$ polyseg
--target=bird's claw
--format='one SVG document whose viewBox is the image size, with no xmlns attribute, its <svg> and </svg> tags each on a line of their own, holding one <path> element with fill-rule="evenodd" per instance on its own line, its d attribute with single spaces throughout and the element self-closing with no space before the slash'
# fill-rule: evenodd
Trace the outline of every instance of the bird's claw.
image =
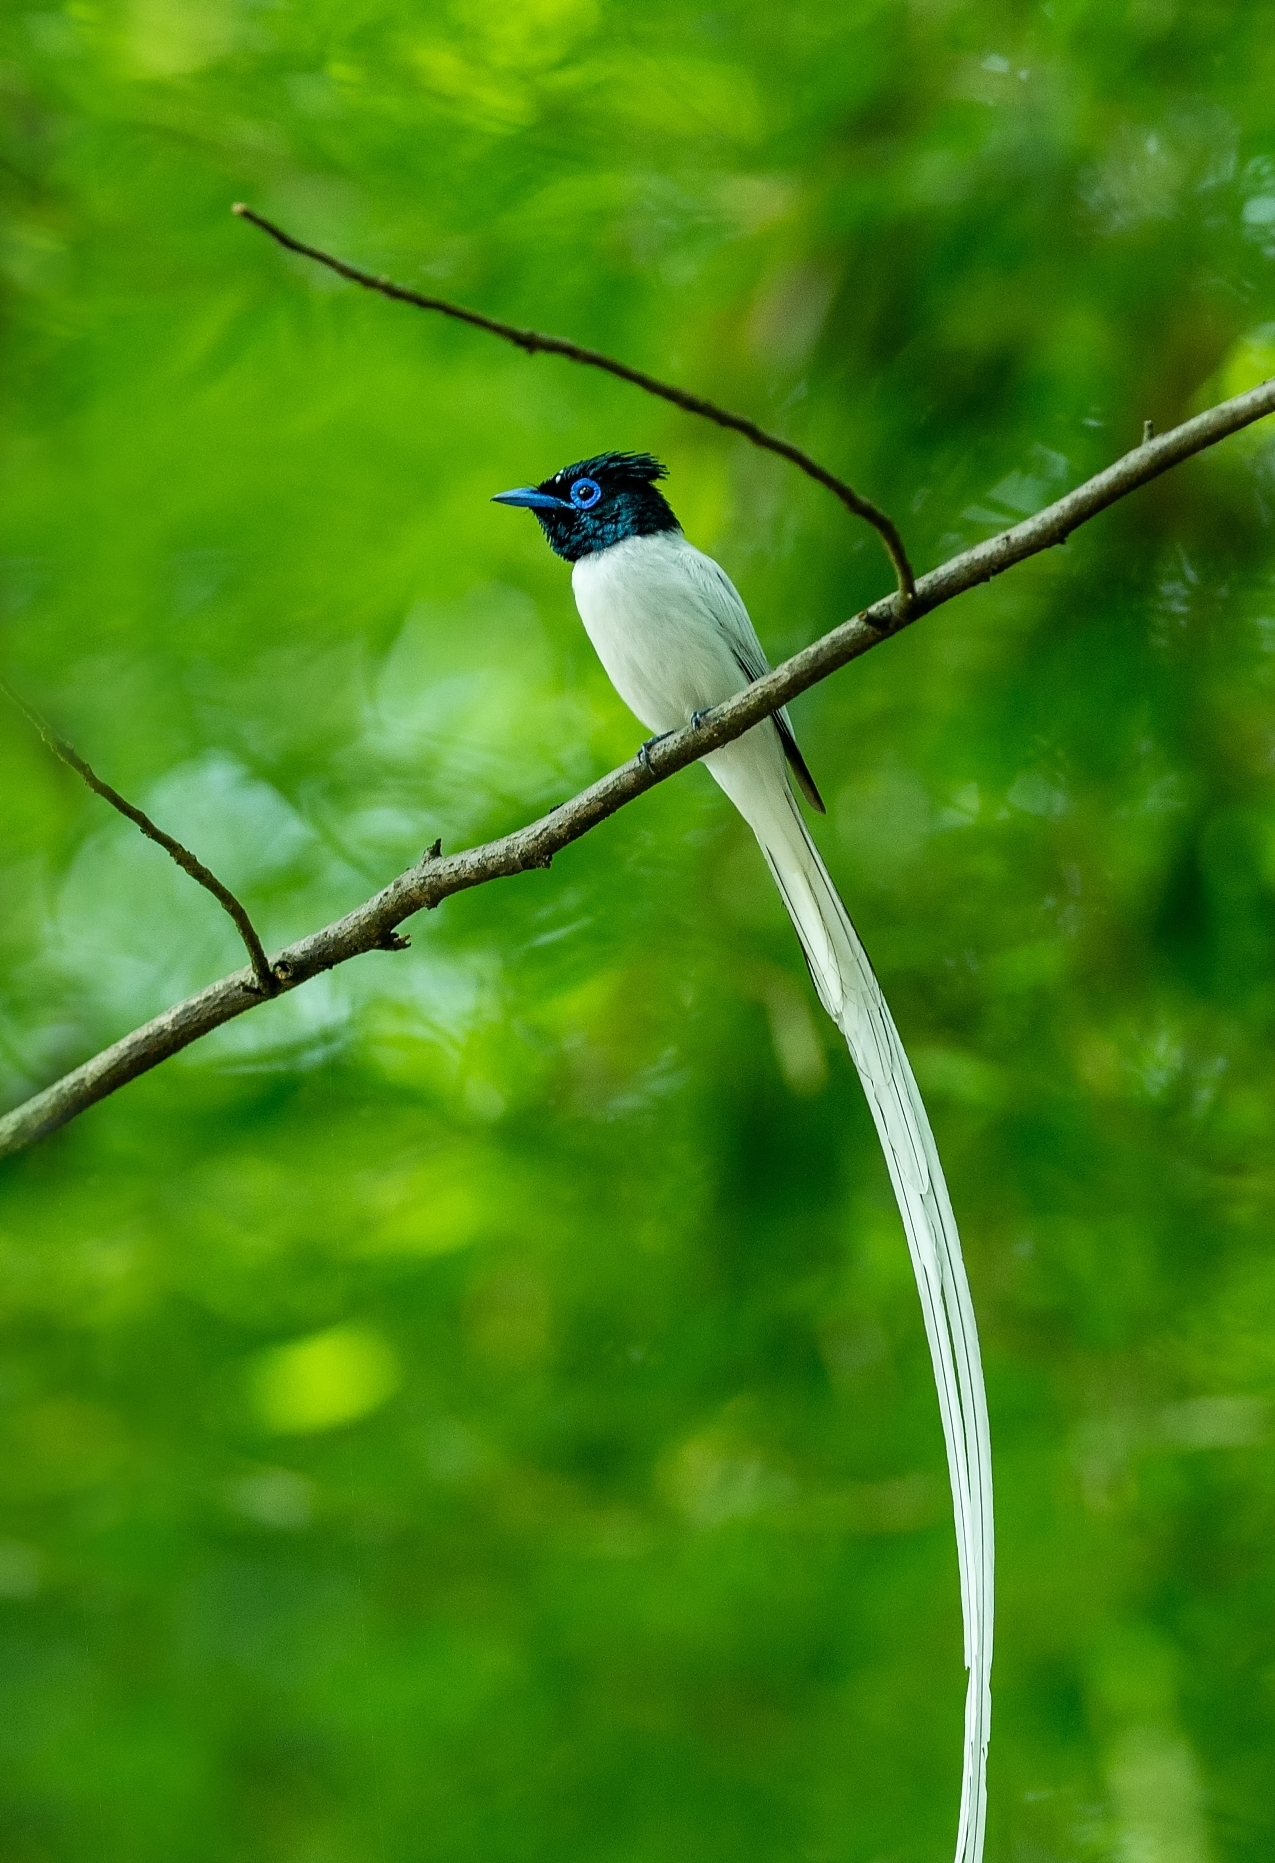
<svg viewBox="0 0 1275 1863">
<path fill-rule="evenodd" d="M 691 727 L 695 730 L 699 728 L 711 708 L 706 708 L 699 710 L 693 711 L 690 720 Z"/>
<path fill-rule="evenodd" d="M 652 748 L 670 734 L 666 732 L 656 734 L 644 741 L 639 748 L 637 755 L 639 761 L 649 773 L 651 769 L 650 756 Z"/>
</svg>

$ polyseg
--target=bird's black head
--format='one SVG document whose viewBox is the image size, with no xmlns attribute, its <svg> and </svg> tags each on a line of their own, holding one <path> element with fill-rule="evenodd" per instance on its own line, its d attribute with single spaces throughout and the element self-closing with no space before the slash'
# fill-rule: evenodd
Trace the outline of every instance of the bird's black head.
<svg viewBox="0 0 1275 1863">
<path fill-rule="evenodd" d="M 536 487 L 526 487 L 496 495 L 493 502 L 532 508 L 553 551 L 572 562 L 629 538 L 679 530 L 677 519 L 655 483 L 667 476 L 667 468 L 648 454 L 607 453 L 567 466 Z"/>
</svg>

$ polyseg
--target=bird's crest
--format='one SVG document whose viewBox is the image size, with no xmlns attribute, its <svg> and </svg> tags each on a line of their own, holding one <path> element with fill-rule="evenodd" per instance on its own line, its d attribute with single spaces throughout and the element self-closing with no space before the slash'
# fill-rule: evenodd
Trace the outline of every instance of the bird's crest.
<svg viewBox="0 0 1275 1863">
<path fill-rule="evenodd" d="M 609 488 L 619 489 L 623 486 L 651 485 L 668 477 L 668 469 L 660 460 L 647 453 L 608 452 L 576 463 L 554 475 L 554 481 L 573 479 L 583 475 L 602 480 Z"/>
</svg>

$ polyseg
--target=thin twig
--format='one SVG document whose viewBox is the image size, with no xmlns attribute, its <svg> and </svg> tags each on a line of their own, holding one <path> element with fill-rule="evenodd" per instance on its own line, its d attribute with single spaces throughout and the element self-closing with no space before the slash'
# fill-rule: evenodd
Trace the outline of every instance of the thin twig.
<svg viewBox="0 0 1275 1863">
<path fill-rule="evenodd" d="M 84 780 L 89 788 L 135 824 L 145 836 L 161 846 L 184 872 L 206 889 L 232 918 L 248 952 L 258 993 L 268 997 L 279 993 L 280 986 L 247 911 L 235 895 L 195 855 L 99 776 L 68 742 L 55 733 L 39 713 L 24 700 L 1 678 L 0 691 L 27 718 L 49 749 Z"/>
<path fill-rule="evenodd" d="M 354 911 L 286 949 L 275 963 L 274 974 L 285 991 L 370 950 L 384 948 L 399 924 L 452 895 L 497 879 L 547 867 L 554 855 L 667 777 L 741 734 L 798 695 L 926 613 L 1055 545 L 1088 520 L 1169 469 L 1275 411 L 1275 380 L 1271 380 L 1140 446 L 1035 516 L 963 553 L 921 578 L 910 614 L 900 616 L 895 595 L 884 598 L 821 638 L 701 720 L 654 744 L 646 761 L 634 758 L 549 814 L 495 842 L 440 859 L 436 843 L 419 862 Z M 0 1118 L 0 1157 L 22 1150 L 222 1024 L 259 1005 L 262 999 L 250 973 L 241 970 L 167 1010 Z"/>
<path fill-rule="evenodd" d="M 682 409 L 741 435 L 757 447 L 781 456 L 831 492 L 852 512 L 876 529 L 890 557 L 905 608 L 915 590 L 915 578 L 900 533 L 887 514 L 795 445 L 766 431 L 750 419 L 724 409 L 705 398 L 662 381 L 595 350 L 564 339 L 512 325 L 443 299 L 423 294 L 356 267 L 323 250 L 301 241 L 241 202 L 233 205 L 232 212 L 261 229 L 286 249 L 320 263 L 350 281 L 392 299 L 472 325 L 512 343 L 526 352 L 553 354 L 608 373 Z"/>
</svg>

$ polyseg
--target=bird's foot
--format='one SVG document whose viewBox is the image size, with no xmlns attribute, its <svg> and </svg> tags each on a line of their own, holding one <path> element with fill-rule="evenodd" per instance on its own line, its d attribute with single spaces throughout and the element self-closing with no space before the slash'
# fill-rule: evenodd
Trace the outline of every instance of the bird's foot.
<svg viewBox="0 0 1275 1863">
<path fill-rule="evenodd" d="M 690 724 L 693 729 L 698 729 L 712 708 L 711 707 L 693 711 L 690 718 Z"/>
<path fill-rule="evenodd" d="M 655 734 L 643 742 L 639 748 L 637 755 L 639 761 L 648 772 L 651 770 L 650 757 L 651 749 L 672 734 L 668 732 Z"/>
</svg>

